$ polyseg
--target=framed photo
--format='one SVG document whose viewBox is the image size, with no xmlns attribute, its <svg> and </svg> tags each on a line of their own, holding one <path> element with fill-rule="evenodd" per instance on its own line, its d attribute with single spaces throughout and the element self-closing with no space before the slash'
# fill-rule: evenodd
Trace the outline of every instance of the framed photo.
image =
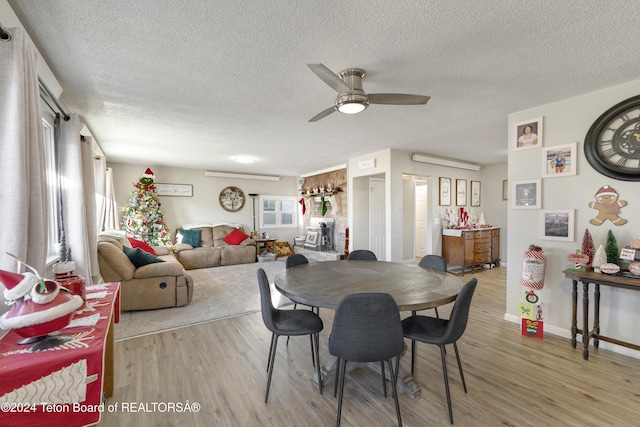
<svg viewBox="0 0 640 427">
<path fill-rule="evenodd" d="M 543 210 L 542 215 L 543 219 L 542 224 L 542 230 L 541 239 L 549 240 L 573 242 L 574 240 L 574 210 Z"/>
<path fill-rule="evenodd" d="M 472 207 L 476 207 L 480 206 L 481 192 L 481 182 L 479 181 L 473 181 L 472 179 L 471 184 L 471 205 Z"/>
<path fill-rule="evenodd" d="M 512 190 L 511 197 L 513 209 L 541 209 L 541 179 L 534 179 L 536 180 L 520 181 L 514 181 L 512 184 Z"/>
<path fill-rule="evenodd" d="M 160 183 L 156 183 L 156 191 L 158 196 L 172 196 L 193 197 L 193 185 L 189 184 L 174 184 Z"/>
<path fill-rule="evenodd" d="M 466 206 L 467 202 L 467 180 L 463 179 L 456 179 L 456 206 Z"/>
<path fill-rule="evenodd" d="M 441 177 L 439 179 L 439 205 L 444 206 L 451 206 L 451 178 Z"/>
<path fill-rule="evenodd" d="M 546 178 L 567 176 L 576 175 L 577 157 L 577 142 L 569 143 L 568 144 L 542 148 L 543 169 L 542 173 L 542 177 Z"/>
<path fill-rule="evenodd" d="M 532 119 L 520 122 L 514 124 L 513 151 L 532 149 L 541 147 L 543 144 L 543 117 Z"/>
<path fill-rule="evenodd" d="M 503 180 L 502 185 L 502 200 L 508 200 L 509 189 L 508 184 L 508 180 Z"/>
</svg>

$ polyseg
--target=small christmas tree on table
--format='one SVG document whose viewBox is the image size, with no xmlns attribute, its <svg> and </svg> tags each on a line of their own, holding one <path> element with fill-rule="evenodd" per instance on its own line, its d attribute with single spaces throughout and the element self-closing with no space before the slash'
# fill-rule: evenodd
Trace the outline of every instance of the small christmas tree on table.
<svg viewBox="0 0 640 427">
<path fill-rule="evenodd" d="M 605 251 L 608 263 L 612 263 L 618 265 L 619 265 L 619 252 L 618 248 L 617 241 L 611 230 L 609 230 L 607 236 L 606 244 L 605 247 Z"/>
<path fill-rule="evenodd" d="M 586 255 L 590 258 L 587 263 L 588 266 L 592 266 L 593 259 L 595 252 L 595 246 L 591 235 L 588 229 L 585 229 L 585 231 L 582 242 L 582 254 Z"/>
<path fill-rule="evenodd" d="M 151 245 L 158 246 L 167 246 L 170 241 L 170 236 L 169 229 L 164 222 L 163 214 L 162 214 L 156 192 L 156 187 L 154 183 L 154 174 L 148 167 L 137 183 L 133 183 L 134 187 L 130 195 L 129 202 L 123 209 L 124 213 L 123 218 L 123 227 L 127 236 L 143 241 Z"/>
</svg>

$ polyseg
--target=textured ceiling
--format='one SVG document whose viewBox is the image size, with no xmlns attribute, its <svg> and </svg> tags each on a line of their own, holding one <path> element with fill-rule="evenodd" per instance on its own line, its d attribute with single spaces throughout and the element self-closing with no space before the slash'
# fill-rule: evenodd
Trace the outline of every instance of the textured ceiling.
<svg viewBox="0 0 640 427">
<path fill-rule="evenodd" d="M 73 112 L 80 113 L 110 161 L 294 176 L 348 162 L 348 158 L 390 147 L 485 164 L 507 161 L 507 114 L 640 78 L 640 11 L 636 0 L 600 1 L 407 0 L 354 2 L 330 0 L 285 1 L 123 0 L 8 0 L 63 86 L 61 101 Z M 322 63 L 335 72 L 354 66 L 365 70 L 364 91 L 412 93 L 432 96 L 427 106 L 373 105 L 357 116 L 335 113 L 313 124 L 306 120 L 333 104 L 336 93 L 307 68 L 307 63 Z M 249 166 L 231 162 L 232 155 L 253 154 L 259 161 Z"/>
</svg>

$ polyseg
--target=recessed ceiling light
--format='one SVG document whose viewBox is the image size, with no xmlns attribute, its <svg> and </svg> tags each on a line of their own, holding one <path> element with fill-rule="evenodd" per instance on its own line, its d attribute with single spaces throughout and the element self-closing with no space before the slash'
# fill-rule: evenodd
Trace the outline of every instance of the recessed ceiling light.
<svg viewBox="0 0 640 427">
<path fill-rule="evenodd" d="M 232 157 L 236 162 L 241 163 L 254 163 L 256 159 L 254 156 L 244 155 L 237 155 Z"/>
</svg>

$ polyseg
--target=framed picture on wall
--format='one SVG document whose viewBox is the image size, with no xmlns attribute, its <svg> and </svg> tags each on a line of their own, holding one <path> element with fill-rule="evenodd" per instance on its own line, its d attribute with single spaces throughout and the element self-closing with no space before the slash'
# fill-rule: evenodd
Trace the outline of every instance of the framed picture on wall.
<svg viewBox="0 0 640 427">
<path fill-rule="evenodd" d="M 542 177 L 547 178 L 569 176 L 576 175 L 577 165 L 577 142 L 549 147 L 544 147 L 542 150 L 542 156 L 543 166 Z"/>
<path fill-rule="evenodd" d="M 463 179 L 456 179 L 456 206 L 466 206 L 467 202 L 467 180 Z"/>
<path fill-rule="evenodd" d="M 543 221 L 542 222 L 541 239 L 572 242 L 574 241 L 574 209 L 570 210 L 542 210 Z"/>
<path fill-rule="evenodd" d="M 520 122 L 514 124 L 513 151 L 532 149 L 541 147 L 543 144 L 543 117 L 538 117 L 540 118 L 531 119 Z"/>
<path fill-rule="evenodd" d="M 513 209 L 541 209 L 541 179 L 533 179 L 535 180 L 521 181 L 516 181 L 512 182 L 511 203 Z"/>
<path fill-rule="evenodd" d="M 480 206 L 481 192 L 481 182 L 479 181 L 471 181 L 471 205 L 472 207 L 476 207 Z"/>
<path fill-rule="evenodd" d="M 441 177 L 439 179 L 439 205 L 444 206 L 451 206 L 451 178 Z"/>
</svg>

